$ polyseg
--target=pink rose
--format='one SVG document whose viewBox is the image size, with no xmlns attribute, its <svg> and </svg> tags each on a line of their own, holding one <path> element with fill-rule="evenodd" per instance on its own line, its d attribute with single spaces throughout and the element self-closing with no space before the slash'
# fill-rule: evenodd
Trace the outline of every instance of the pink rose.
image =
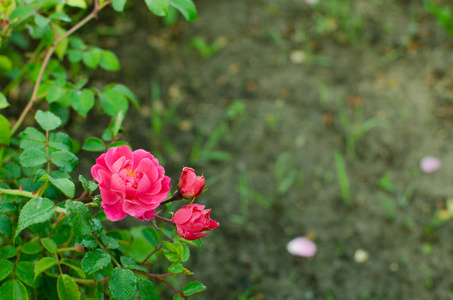
<svg viewBox="0 0 453 300">
<path fill-rule="evenodd" d="M 107 218 L 111 221 L 118 221 L 126 217 L 128 214 L 138 219 L 148 221 L 154 217 L 155 210 L 168 195 L 170 188 L 170 178 L 164 175 L 165 171 L 156 158 L 147 151 L 140 149 L 133 152 L 128 146 L 112 147 L 96 159 L 96 163 L 91 169 L 91 173 L 94 179 L 98 182 L 102 198 L 101 206 L 103 207 Z"/>
<path fill-rule="evenodd" d="M 200 195 L 203 191 L 206 182 L 203 176 L 196 176 L 194 169 L 188 167 L 184 167 L 181 174 L 178 185 L 178 189 L 182 196 L 186 199 L 194 199 Z"/>
<path fill-rule="evenodd" d="M 184 206 L 177 211 L 174 215 L 172 219 L 175 224 L 176 224 L 177 232 L 180 236 L 188 240 L 195 240 L 207 235 L 206 233 L 202 233 L 202 231 L 211 230 L 217 228 L 219 225 L 219 223 L 215 221 L 210 219 L 210 213 L 211 209 L 204 210 L 205 205 L 194 204 L 190 204 Z"/>
</svg>

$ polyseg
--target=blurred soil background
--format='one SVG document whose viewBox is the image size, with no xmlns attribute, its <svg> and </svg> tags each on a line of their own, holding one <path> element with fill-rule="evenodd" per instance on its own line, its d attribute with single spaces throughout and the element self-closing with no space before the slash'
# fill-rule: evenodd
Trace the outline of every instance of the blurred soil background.
<svg viewBox="0 0 453 300">
<path fill-rule="evenodd" d="M 82 30 L 86 43 L 112 50 L 118 55 L 122 68 L 118 74 L 95 70 L 93 85 L 114 81 L 127 85 L 140 98 L 141 110 L 129 110 L 124 126 L 127 131 L 126 139 L 134 149 L 145 148 L 158 157 L 176 186 L 182 166 L 191 166 L 207 178 L 209 190 L 196 201 L 212 209 L 211 217 L 222 224 L 204 239 L 205 248 L 193 250 L 188 268 L 195 273 L 189 280 L 199 280 L 209 288 L 193 299 L 453 299 L 453 189 L 453 68 L 453 40 L 424 7 L 422 1 L 396 0 L 322 0 L 310 5 L 301 0 L 196 0 L 200 20 L 188 24 L 181 18 L 163 20 L 152 16 L 142 1 L 129 1 L 125 14 L 120 16 L 112 11 L 101 13 L 96 25 Z M 307 236 L 317 243 L 318 251 L 312 259 L 294 257 L 287 252 L 286 243 L 298 236 Z M 86 120 L 74 120 L 71 130 L 85 138 L 89 135 L 101 136 L 109 121 L 93 114 Z M 423 174 L 419 167 L 420 159 L 429 154 L 441 159 L 443 167 L 435 173 Z M 88 169 L 96 154 L 81 162 L 82 171 Z"/>
</svg>

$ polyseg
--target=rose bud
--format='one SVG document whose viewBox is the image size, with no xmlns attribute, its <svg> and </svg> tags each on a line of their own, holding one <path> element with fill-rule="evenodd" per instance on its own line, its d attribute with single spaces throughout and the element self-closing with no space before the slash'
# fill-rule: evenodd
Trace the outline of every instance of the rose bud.
<svg viewBox="0 0 453 300">
<path fill-rule="evenodd" d="M 147 151 L 140 149 L 133 152 L 128 146 L 123 146 L 119 147 L 113 147 L 96 159 L 96 163 L 91 169 L 91 173 L 94 179 L 99 183 L 99 187 L 102 199 L 101 205 L 104 209 L 107 218 L 111 221 L 118 221 L 130 215 L 143 221 L 148 221 L 154 217 L 155 210 L 168 195 L 170 188 L 170 178 L 165 175 L 165 171 L 156 158 Z"/>
<path fill-rule="evenodd" d="M 207 235 L 206 233 L 202 233 L 202 231 L 211 230 L 217 228 L 219 225 L 219 223 L 215 221 L 210 219 L 210 215 L 211 209 L 203 209 L 206 207 L 204 205 L 194 204 L 188 204 L 179 209 L 173 216 L 172 220 L 175 223 L 178 235 L 188 240 L 195 240 Z"/>
<path fill-rule="evenodd" d="M 203 176 L 196 176 L 194 169 L 188 167 L 184 167 L 181 174 L 178 184 L 178 189 L 182 196 L 186 199 L 192 200 L 199 196 L 203 191 L 206 182 Z"/>
</svg>

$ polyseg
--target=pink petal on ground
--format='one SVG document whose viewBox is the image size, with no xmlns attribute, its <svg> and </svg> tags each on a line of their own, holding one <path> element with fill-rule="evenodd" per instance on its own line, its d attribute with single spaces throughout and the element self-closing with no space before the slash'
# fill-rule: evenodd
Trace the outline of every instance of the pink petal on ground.
<svg viewBox="0 0 453 300">
<path fill-rule="evenodd" d="M 297 237 L 289 242 L 287 245 L 287 249 L 289 253 L 296 256 L 307 257 L 313 257 L 315 254 L 317 249 L 316 244 L 309 239 L 305 237 Z"/>
<path fill-rule="evenodd" d="M 425 173 L 432 173 L 440 169 L 441 165 L 441 160 L 435 157 L 429 156 L 425 156 L 420 162 L 420 169 Z"/>
</svg>

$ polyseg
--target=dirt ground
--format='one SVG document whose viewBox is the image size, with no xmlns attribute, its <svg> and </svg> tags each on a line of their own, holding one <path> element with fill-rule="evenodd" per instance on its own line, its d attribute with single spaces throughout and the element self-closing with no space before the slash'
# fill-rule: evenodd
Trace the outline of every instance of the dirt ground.
<svg viewBox="0 0 453 300">
<path fill-rule="evenodd" d="M 205 248 L 194 250 L 189 267 L 195 274 L 187 280 L 199 280 L 209 287 L 198 299 L 453 299 L 453 223 L 450 219 L 453 175 L 453 135 L 453 73 L 453 41 L 419 1 L 386 0 L 320 0 L 316 6 L 293 0 L 202 0 L 196 1 L 200 19 L 190 24 L 181 19 L 170 27 L 151 16 L 142 2 L 136 0 L 123 17 L 112 20 L 109 13 L 99 17 L 102 25 L 96 33 L 85 32 L 90 43 L 115 50 L 123 67 L 119 73 L 97 72 L 98 81 L 108 80 L 125 83 L 141 98 L 142 110 L 130 110 L 125 126 L 128 131 L 127 139 L 134 148 L 143 148 L 159 155 L 175 185 L 182 165 L 191 165 L 208 178 L 208 190 L 198 201 L 212 209 L 212 217 L 222 225 L 204 239 Z M 293 257 L 286 251 L 286 243 L 297 236 L 308 236 L 316 242 L 319 251 L 310 259 Z M 419 160 L 427 154 L 440 158 L 444 166 L 434 174 L 422 174 L 419 169 Z M 339 156 L 344 158 L 347 177 L 338 173 Z M 152 122 L 159 119 L 162 129 Z"/>
</svg>

